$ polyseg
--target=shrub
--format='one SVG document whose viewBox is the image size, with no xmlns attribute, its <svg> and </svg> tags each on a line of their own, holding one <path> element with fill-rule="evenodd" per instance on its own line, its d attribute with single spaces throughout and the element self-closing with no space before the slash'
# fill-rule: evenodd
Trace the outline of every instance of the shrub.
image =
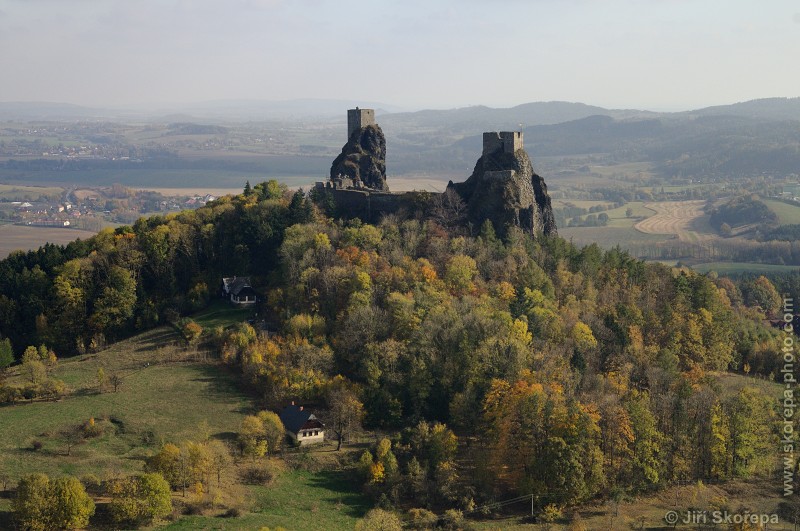
<svg viewBox="0 0 800 531">
<path fill-rule="evenodd" d="M 84 437 L 90 438 L 91 437 L 97 437 L 103 434 L 103 427 L 95 422 L 94 416 L 89 419 L 89 420 L 82 425 L 82 429 Z"/>
<path fill-rule="evenodd" d="M 432 512 L 423 508 L 413 508 L 408 511 L 409 520 L 412 528 L 421 530 L 426 529 L 431 529 L 435 527 L 437 522 L 437 516 Z"/>
<path fill-rule="evenodd" d="M 237 518 L 241 516 L 241 511 L 239 508 L 233 507 L 227 510 L 223 515 L 223 517 L 228 518 Z"/>
<path fill-rule="evenodd" d="M 33 451 L 39 451 L 43 447 L 43 443 L 39 440 L 35 440 L 31 442 L 31 447 Z"/>
<path fill-rule="evenodd" d="M 371 509 L 364 517 L 356 523 L 355 530 L 358 531 L 402 531 L 402 523 L 400 519 L 395 513 L 380 509 Z"/>
<path fill-rule="evenodd" d="M 171 514 L 172 510 L 171 496 L 169 484 L 160 474 L 152 473 L 147 473 L 137 476 L 133 476 L 116 481 L 110 488 L 112 499 L 110 506 L 112 517 L 116 523 L 127 522 L 137 523 L 148 521 Z"/>
<path fill-rule="evenodd" d="M 34 474 L 22 478 L 19 483 L 16 497 L 13 503 L 13 509 L 15 518 L 20 527 L 32 531 L 43 531 L 51 529 L 75 529 L 88 527 L 89 519 L 95 512 L 95 504 L 87 494 L 82 484 L 75 477 L 63 477 L 52 481 L 45 474 Z"/>
</svg>

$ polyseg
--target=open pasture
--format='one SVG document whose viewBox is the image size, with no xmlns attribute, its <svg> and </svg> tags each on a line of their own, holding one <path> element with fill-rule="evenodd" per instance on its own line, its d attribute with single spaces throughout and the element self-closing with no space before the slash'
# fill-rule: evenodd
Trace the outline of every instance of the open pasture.
<svg viewBox="0 0 800 531">
<path fill-rule="evenodd" d="M 35 227 L 7 224 L 2 224 L 0 228 L 0 259 L 7 257 L 12 252 L 18 250 L 26 251 L 36 249 L 48 242 L 61 245 L 66 244 L 79 238 L 84 239 L 91 237 L 96 233 L 81 230 L 55 227 Z"/>
</svg>

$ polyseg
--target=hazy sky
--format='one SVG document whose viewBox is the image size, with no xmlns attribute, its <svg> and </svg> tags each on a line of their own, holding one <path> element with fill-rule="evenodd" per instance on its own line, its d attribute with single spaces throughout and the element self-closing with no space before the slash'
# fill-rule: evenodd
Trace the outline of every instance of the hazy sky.
<svg viewBox="0 0 800 531">
<path fill-rule="evenodd" d="M 446 108 L 477 104 L 508 106 L 531 101 L 566 100 L 613 107 L 677 110 L 772 96 L 800 96 L 800 2 L 793 0 L 378 0 L 357 2 L 348 0 L 0 0 L 0 101 L 59 101 L 93 106 L 187 102 L 221 99 L 260 99 L 325 98 L 384 102 L 410 108 Z"/>
</svg>

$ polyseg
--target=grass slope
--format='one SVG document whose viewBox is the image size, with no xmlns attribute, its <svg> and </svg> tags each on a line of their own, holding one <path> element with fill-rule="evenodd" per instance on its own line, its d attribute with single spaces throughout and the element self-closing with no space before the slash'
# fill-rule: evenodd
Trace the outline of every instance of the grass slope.
<svg viewBox="0 0 800 531">
<path fill-rule="evenodd" d="M 762 199 L 769 209 L 778 216 L 779 222 L 781 224 L 800 224 L 800 206 L 795 206 L 779 201 L 766 199 Z"/>
<path fill-rule="evenodd" d="M 239 518 L 204 517 L 196 516 L 184 518 L 166 527 L 165 530 L 249 530 L 267 527 L 271 529 L 282 527 L 289 531 L 314 529 L 337 530 L 352 530 L 356 522 L 370 507 L 368 500 L 356 490 L 345 472 L 327 471 L 314 473 L 298 470 L 284 473 L 269 487 L 252 487 L 253 505 L 251 512 Z"/>
<path fill-rule="evenodd" d="M 249 399 L 237 390 L 234 376 L 216 365 L 181 360 L 185 354 L 181 348 L 171 345 L 178 338 L 171 329 L 160 328 L 119 343 L 101 353 L 62 360 L 52 375 L 66 382 L 73 393 L 58 402 L 39 401 L 0 407 L 0 471 L 14 478 L 33 472 L 82 475 L 88 473 L 103 474 L 111 470 L 134 472 L 141 469 L 142 459 L 165 441 L 178 443 L 197 438 L 197 426 L 205 419 L 214 437 L 229 438 L 237 431 L 243 417 L 252 407 Z M 85 422 L 93 416 L 105 429 L 104 434 L 72 449 L 68 457 L 66 439 L 59 434 L 65 428 Z M 116 374 L 122 377 L 122 384 L 116 394 L 108 383 L 103 393 L 98 392 L 96 377 L 101 366 L 107 377 Z M 43 443 L 39 452 L 30 450 L 34 439 Z"/>
</svg>

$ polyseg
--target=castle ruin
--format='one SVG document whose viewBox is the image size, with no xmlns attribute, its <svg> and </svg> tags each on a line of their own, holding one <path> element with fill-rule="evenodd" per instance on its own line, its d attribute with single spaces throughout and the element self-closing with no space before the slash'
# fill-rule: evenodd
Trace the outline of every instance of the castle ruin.
<svg viewBox="0 0 800 531">
<path fill-rule="evenodd" d="M 466 222 L 476 227 L 487 220 L 491 221 L 499 235 L 504 235 L 508 226 L 516 226 L 531 234 L 557 234 L 549 196 L 544 180 L 534 172 L 531 162 L 524 148 L 522 131 L 483 132 L 483 151 L 471 176 L 465 181 L 458 183 L 448 182 L 447 193 L 456 194 L 466 207 Z M 377 222 L 382 215 L 402 212 L 428 211 L 439 194 L 413 192 L 393 193 L 389 191 L 385 170 L 386 145 L 384 135 L 375 121 L 374 109 L 348 109 L 348 139 L 340 155 L 333 161 L 329 181 L 316 183 L 316 192 L 330 198 L 336 217 L 359 218 L 367 222 Z"/>
<path fill-rule="evenodd" d="M 505 131 L 501 132 L 483 132 L 483 155 L 488 155 L 498 151 L 512 154 L 521 149 L 524 149 L 523 140 L 523 133 L 518 131 L 512 132 Z"/>
<path fill-rule="evenodd" d="M 350 139 L 354 132 L 371 125 L 376 125 L 375 118 L 375 113 L 374 109 L 361 109 L 357 107 L 354 109 L 349 109 L 347 113 L 348 117 L 348 129 L 347 138 Z"/>
</svg>

